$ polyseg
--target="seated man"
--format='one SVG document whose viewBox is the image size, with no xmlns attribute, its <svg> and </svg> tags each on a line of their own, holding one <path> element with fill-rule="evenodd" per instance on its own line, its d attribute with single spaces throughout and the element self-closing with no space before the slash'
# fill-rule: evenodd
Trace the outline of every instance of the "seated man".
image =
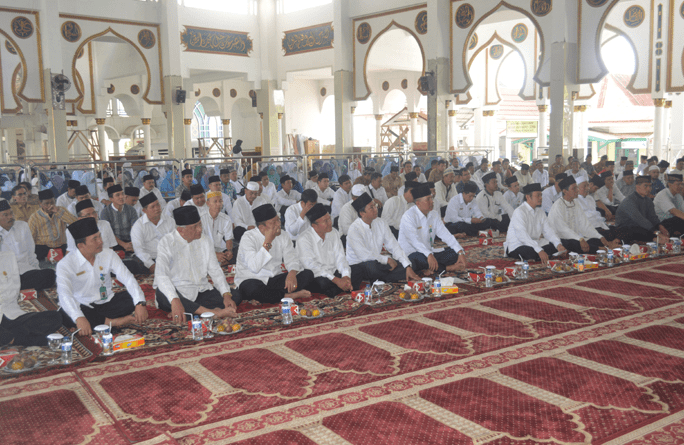
<svg viewBox="0 0 684 445">
<path fill-rule="evenodd" d="M 490 225 L 492 229 L 502 232 L 506 232 L 508 228 L 514 210 L 504 198 L 502 193 L 499 190 L 496 175 L 493 171 L 483 176 L 484 185 L 485 189 L 476 196 L 476 201 L 481 213 L 485 219 L 490 220 Z"/>
<path fill-rule="evenodd" d="M 584 177 L 585 181 L 589 181 L 589 174 L 584 169 L 580 167 L 580 164 L 578 159 L 573 158 L 568 164 L 569 168 L 565 173 L 569 176 L 573 176 L 576 180 L 580 177 Z"/>
<path fill-rule="evenodd" d="M 617 180 L 616 184 L 618 188 L 624 197 L 628 196 L 635 191 L 636 186 L 635 183 L 635 177 L 632 170 L 625 170 L 622 174 L 621 179 Z"/>
<path fill-rule="evenodd" d="M 3 250 L 0 254 L 0 269 L 5 272 L 5 279 L 0 280 L 0 345 L 27 346 L 47 346 L 47 335 L 56 332 L 62 325 L 62 315 L 56 311 L 25 312 L 19 305 L 20 287 L 20 276 L 16 258 L 13 252 Z"/>
<path fill-rule="evenodd" d="M 514 212 L 504 245 L 504 251 L 508 257 L 528 261 L 541 261 L 545 267 L 548 263 L 549 256 L 566 250 L 550 224 L 546 214 L 541 208 L 542 196 L 541 184 L 536 183 L 530 183 L 522 189 L 525 196 L 525 202 L 519 207 Z"/>
<path fill-rule="evenodd" d="M 525 187 L 526 185 L 534 182 L 530 173 L 530 166 L 527 164 L 521 164 L 521 169 L 515 172 L 514 174 L 518 180 L 521 188 Z"/>
<path fill-rule="evenodd" d="M 451 199 L 447 207 L 444 222 L 447 229 L 453 234 L 464 233 L 468 236 L 478 236 L 479 230 L 485 230 L 498 225 L 498 221 L 484 218 L 475 200 L 476 185 L 472 183 L 469 183 L 464 186 L 464 191 Z"/>
<path fill-rule="evenodd" d="M 469 170 L 470 169 L 464 168 L 460 171 L 460 182 L 456 185 L 456 189 L 457 193 L 462 193 L 464 185 L 469 182 L 475 184 L 477 188 L 477 193 L 479 194 L 480 192 L 480 188 L 475 182 L 470 180 L 471 178 L 471 174 Z"/>
<path fill-rule="evenodd" d="M 371 181 L 368 187 L 368 192 L 371 197 L 378 207 L 381 216 L 383 206 L 388 199 L 388 196 L 385 190 L 382 186 L 382 174 L 378 173 L 373 173 L 371 176 Z"/>
<path fill-rule="evenodd" d="M 648 174 L 651 178 L 651 191 L 649 196 L 653 199 L 661 190 L 665 189 L 665 186 L 661 179 L 659 179 L 660 174 L 660 168 L 656 165 L 652 165 L 647 169 Z"/>
<path fill-rule="evenodd" d="M 338 221 L 334 221 L 338 218 L 341 209 L 346 203 L 351 201 L 351 197 L 350 192 L 352 187 L 352 183 L 350 178 L 347 174 L 339 176 L 339 183 L 340 187 L 335 192 L 332 200 L 331 213 L 331 217 L 335 223 Z M 333 224 L 336 226 L 338 224 Z"/>
<path fill-rule="evenodd" d="M 223 201 L 222 192 L 218 191 L 208 192 L 208 198 L 207 202 L 208 212 L 201 216 L 203 230 L 205 234 L 212 242 L 216 255 L 217 260 L 222 264 L 227 264 L 233 257 L 233 223 L 229 216 L 222 212 L 224 203 Z"/>
<path fill-rule="evenodd" d="M 294 299 L 307 297 L 311 295 L 309 289 L 314 277 L 311 271 L 303 268 L 287 233 L 281 231 L 280 218 L 272 205 L 264 204 L 252 210 L 257 227 L 245 233 L 239 247 L 237 260 L 235 268 L 235 284 L 239 288 L 242 300 L 256 300 L 263 303 L 275 304 L 280 302 L 282 298 L 288 297 Z M 281 267 L 283 263 L 288 272 L 283 273 Z"/>
<path fill-rule="evenodd" d="M 104 208 L 100 213 L 100 219 L 109 222 L 116 238 L 117 245 L 113 250 L 122 250 L 132 253 L 133 249 L 131 241 L 131 228 L 138 218 L 137 213 L 134 208 L 124 203 L 125 199 L 124 192 L 121 186 L 117 184 L 109 187 L 107 191 L 112 203 Z"/>
<path fill-rule="evenodd" d="M 276 194 L 276 201 L 275 206 L 276 210 L 281 216 L 281 221 L 284 221 L 285 213 L 289 207 L 296 204 L 301 198 L 301 194 L 297 191 L 293 189 L 294 179 L 287 175 L 285 175 L 280 178 L 281 188 Z"/>
<path fill-rule="evenodd" d="M 56 270 L 59 301 L 65 326 L 78 328 L 81 336 L 90 336 L 95 326 L 102 324 L 110 324 L 114 327 L 135 323 L 142 324 L 148 316 L 144 294 L 134 277 L 113 250 L 104 247 L 96 221 L 90 217 L 70 224 L 68 229 L 75 239 L 77 250 L 71 252 L 58 263 Z M 122 283 L 127 290 L 113 294 L 111 273 L 116 274 L 116 279 Z"/>
<path fill-rule="evenodd" d="M 351 267 L 352 289 L 359 289 L 362 281 L 372 283 L 376 281 L 395 282 L 406 280 L 420 280 L 419 276 L 413 271 L 410 261 L 392 234 L 387 224 L 378 217 L 377 205 L 373 201 L 369 194 L 363 193 L 360 197 L 353 201 L 352 206 L 360 217 L 350 226 L 347 238 L 346 254 L 348 263 Z M 381 254 L 383 247 L 393 256 L 385 256 Z"/>
<path fill-rule="evenodd" d="M 668 232 L 674 236 L 684 234 L 684 199 L 681 194 L 682 179 L 682 175 L 670 173 L 667 179 L 667 188 L 658 193 L 653 202 L 656 212 L 661 224 L 665 227 Z"/>
<path fill-rule="evenodd" d="M 435 183 L 435 191 L 434 204 L 435 208 L 439 213 L 442 218 L 446 213 L 448 205 L 452 199 L 458 195 L 456 187 L 453 183 L 455 175 L 454 169 L 450 167 L 445 170 L 441 180 Z"/>
<path fill-rule="evenodd" d="M 185 313 L 200 315 L 205 312 L 212 312 L 218 319 L 236 315 L 236 304 L 233 299 L 224 274 L 217 260 L 211 241 L 203 233 L 199 212 L 195 206 L 185 206 L 174 210 L 173 214 L 176 229 L 162 237 L 158 246 L 153 287 L 156 291 L 156 299 L 159 309 L 171 313 L 174 322 L 184 324 L 186 320 Z M 207 275 L 211 276 L 213 285 L 208 282 Z"/>
<path fill-rule="evenodd" d="M 102 211 L 104 207 L 99 201 L 92 199 L 88 187 L 85 185 L 81 185 L 76 188 L 76 199 L 66 208 L 70 213 L 77 216 L 76 207 L 77 203 L 87 199 L 91 200 L 93 204 L 93 207 L 98 214 Z"/>
<path fill-rule="evenodd" d="M 524 195 L 520 191 L 520 185 L 517 178 L 513 175 L 505 180 L 507 187 L 508 188 L 504 194 L 504 198 L 508 203 L 514 210 L 518 208 L 524 201 Z"/>
<path fill-rule="evenodd" d="M 236 200 L 238 195 L 240 195 L 244 188 L 245 187 L 242 181 L 238 180 L 238 171 L 235 169 L 229 169 L 229 175 L 230 183 L 233 187 L 235 191 L 236 195 Z"/>
<path fill-rule="evenodd" d="M 623 178 L 626 171 L 632 171 L 633 175 L 636 176 L 637 174 L 635 170 L 634 169 L 634 162 L 631 160 L 627 160 L 624 167 L 620 172 L 616 168 L 615 174 L 616 172 L 616 182 Z M 622 193 L 626 196 L 629 194 Z"/>
<path fill-rule="evenodd" d="M 662 224 L 656 213 L 653 201 L 648 197 L 651 192 L 651 176 L 641 176 L 636 179 L 636 191 L 622 202 L 618 208 L 615 218 L 616 223 L 615 226 L 617 237 L 625 243 L 630 244 L 636 241 L 649 242 L 656 240 L 656 231 L 660 232 L 658 241 L 663 243 L 668 242 L 669 232 Z"/>
<path fill-rule="evenodd" d="M 304 190 L 313 189 L 316 187 L 318 178 L 318 172 L 315 170 L 309 171 L 308 178 L 304 187 Z"/>
<path fill-rule="evenodd" d="M 175 194 L 176 197 L 179 197 L 183 191 L 187 190 L 190 191 L 190 188 L 193 184 L 193 173 L 191 169 L 184 169 L 181 173 L 181 183 L 176 187 Z"/>
<path fill-rule="evenodd" d="M 194 184 L 190 187 L 190 191 L 192 198 L 183 205 L 186 206 L 194 206 L 197 208 L 200 215 L 201 216 L 205 215 L 208 211 L 206 204 L 206 199 L 205 192 L 203 188 L 200 184 Z"/>
<path fill-rule="evenodd" d="M 562 195 L 559 183 L 568 176 L 564 173 L 561 173 L 555 176 L 553 185 L 549 186 L 547 189 L 543 189 L 542 196 L 542 208 L 547 215 L 550 211 L 553 205 L 557 200 L 561 198 Z"/>
<path fill-rule="evenodd" d="M 116 239 L 109 223 L 105 221 L 100 220 L 91 200 L 83 200 L 85 201 L 78 202 L 75 209 L 77 213 L 76 215 L 78 219 L 93 218 L 96 220 L 103 243 L 103 247 L 108 248 L 114 248 L 117 244 Z M 67 230 L 67 253 L 78 250 L 74 239 L 70 231 Z"/>
<path fill-rule="evenodd" d="M 448 162 L 443 159 L 438 161 L 436 168 L 431 169 L 428 179 L 428 181 L 435 183 L 441 181 L 444 172 L 448 165 Z M 469 163 L 471 168 L 473 163 Z M 468 165 L 465 166 L 468 168 Z"/>
<path fill-rule="evenodd" d="M 452 272 L 466 269 L 466 259 L 464 251 L 456 239 L 445 227 L 440 215 L 434 208 L 434 201 L 429 190 L 425 185 L 412 189 L 415 206 L 407 210 L 401 221 L 399 239 L 399 244 L 408 257 L 412 264 L 413 269 L 417 272 L 429 269 L 431 273 Z M 448 248 L 435 248 L 434 243 L 436 236 L 447 244 Z"/>
<path fill-rule="evenodd" d="M 330 298 L 344 292 L 352 292 L 351 270 L 346 258 L 346 254 L 338 233 L 332 226 L 332 219 L 326 207 L 318 202 L 306 215 L 312 225 L 299 237 L 296 248 L 297 257 L 304 268 L 312 271 L 314 278 L 309 288 L 312 292 L 324 294 Z"/>
<path fill-rule="evenodd" d="M 217 192 L 221 193 L 222 202 L 223 204 L 221 210 L 223 213 L 229 216 L 232 212 L 232 201 L 229 195 L 222 192 L 221 187 L 221 180 L 219 176 L 210 176 L 208 180 L 209 192 Z M 208 192 L 206 198 L 208 201 Z"/>
<path fill-rule="evenodd" d="M 399 174 L 399 166 L 391 166 L 389 174 L 383 177 L 382 182 L 382 187 L 385 191 L 388 197 L 388 199 L 392 197 L 397 196 L 399 188 L 403 185 L 404 181 Z"/>
<path fill-rule="evenodd" d="M 35 251 L 35 244 L 28 223 L 21 221 L 16 221 L 12 210 L 7 200 L 2 199 L 0 202 L 0 251 L 12 251 L 16 258 L 20 276 L 20 289 L 33 289 L 40 290 L 51 288 L 55 283 L 55 274 L 53 269 L 40 269 L 38 260 Z"/>
<path fill-rule="evenodd" d="M 533 182 L 539 183 L 544 190 L 549 184 L 549 175 L 548 171 L 544 170 L 543 162 L 539 159 L 534 165 L 534 171 L 532 175 Z"/>
<path fill-rule="evenodd" d="M 620 191 L 618 187 L 615 184 L 615 179 L 613 173 L 610 171 L 605 171 L 600 175 L 604 182 L 604 186 L 597 191 L 594 196 L 596 200 L 601 202 L 609 209 L 612 214 L 616 214 L 615 213 L 619 204 L 626 198 Z"/>
<path fill-rule="evenodd" d="M 111 201 L 107 198 L 109 198 L 108 191 L 107 193 L 108 188 L 114 185 L 114 178 L 110 177 L 107 177 L 103 179 L 102 185 L 102 189 L 98 190 L 98 199 L 103 206 L 107 206 L 111 204 Z"/>
<path fill-rule="evenodd" d="M 76 200 L 76 188 L 81 185 L 79 181 L 73 180 L 69 180 L 67 183 L 67 191 L 58 197 L 56 201 L 56 206 L 61 207 L 68 208 L 69 205 Z"/>
<path fill-rule="evenodd" d="M 163 236 L 175 230 L 175 222 L 162 211 L 160 203 L 155 193 L 148 193 L 140 199 L 143 215 L 134 224 L 131 231 L 131 241 L 135 255 L 142 264 L 146 270 L 141 270 L 140 273 L 145 274 L 150 274 L 155 272 L 155 261 L 157 257 L 158 248 L 158 244 Z"/>
<path fill-rule="evenodd" d="M 615 240 L 614 226 L 608 227 L 605 221 L 607 220 L 602 216 L 597 207 L 596 202 L 590 194 L 592 183 L 585 181 L 583 177 L 578 178 L 576 180 L 578 187 L 578 196 L 576 200 L 585 214 L 591 226 L 595 228 L 600 234 L 610 241 Z"/>
<path fill-rule="evenodd" d="M 16 219 L 20 221 L 28 222 L 30 217 L 39 210 L 40 206 L 31 204 L 28 203 L 28 197 L 29 193 L 23 185 L 17 185 L 12 190 L 12 196 L 14 203 L 10 205 Z"/>
<path fill-rule="evenodd" d="M 230 177 L 231 170 L 229 168 L 220 169 L 220 173 L 221 189 L 222 193 L 228 195 L 231 199 L 231 203 L 237 199 L 236 191 L 231 182 Z"/>
<path fill-rule="evenodd" d="M 140 190 L 139 198 L 141 199 L 149 193 L 153 193 L 157 197 L 157 201 L 163 211 L 167 204 L 161 192 L 155 185 L 155 177 L 149 174 L 144 176 L 143 177 L 143 186 Z"/>
<path fill-rule="evenodd" d="M 413 171 L 414 172 L 416 176 L 415 181 L 418 182 L 423 183 L 427 182 L 427 179 L 425 175 L 422 171 L 422 169 L 420 165 L 415 165 Z M 460 171 L 459 167 L 454 167 L 456 171 Z M 458 164 L 458 161 L 455 163 Z"/>
<path fill-rule="evenodd" d="M 412 189 L 419 186 L 419 183 L 411 181 L 407 181 L 404 185 L 404 193 L 400 195 L 391 198 L 387 201 L 381 218 L 387 223 L 394 237 L 398 239 L 401 220 L 406 211 L 413 203 L 413 196 L 411 192 Z"/>
<path fill-rule="evenodd" d="M 261 171 L 260 176 L 262 187 L 262 192 L 260 196 L 268 203 L 275 205 L 275 199 L 276 191 L 275 184 L 271 183 L 267 171 Z"/>
<path fill-rule="evenodd" d="M 29 226 L 35 245 L 35 252 L 39 261 L 45 260 L 48 254 L 50 249 L 61 249 L 66 256 L 66 226 L 76 221 L 76 217 L 68 212 L 65 208 L 56 206 L 53 191 L 48 189 L 39 192 L 40 205 L 40 209 L 29 218 Z"/>
<path fill-rule="evenodd" d="M 241 196 L 235 201 L 231 218 L 234 224 L 234 229 L 233 234 L 235 241 L 239 243 L 243 235 L 246 231 L 254 229 L 256 226 L 253 215 L 252 210 L 266 203 L 262 198 L 257 196 L 259 191 L 259 183 L 254 181 L 249 181 L 246 186 L 244 196 Z"/>
<path fill-rule="evenodd" d="M 472 179 L 479 187 L 484 188 L 483 176 L 489 173 L 489 163 L 487 159 L 483 157 L 479 167 L 472 176 Z"/>
<path fill-rule="evenodd" d="M 548 222 L 560 239 L 564 247 L 569 251 L 580 253 L 595 253 L 600 249 L 612 249 L 619 246 L 619 240 L 609 241 L 591 225 L 583 210 L 577 201 L 579 190 L 574 177 L 568 176 L 559 183 L 563 196 L 554 203 L 548 215 Z"/>
<path fill-rule="evenodd" d="M 307 189 L 301 195 L 301 201 L 295 205 L 288 208 L 285 217 L 285 228 L 292 241 L 297 241 L 299 235 L 309 228 L 310 223 L 305 214 L 318 202 L 318 197 L 315 191 L 311 189 Z"/>
<path fill-rule="evenodd" d="M 365 168 L 362 175 L 357 178 L 356 179 L 353 184 L 355 185 L 359 184 L 364 186 L 367 187 L 370 185 L 371 179 L 371 175 L 376 171 L 372 168 Z"/>
<path fill-rule="evenodd" d="M 341 208 L 340 215 L 338 222 L 338 228 L 341 235 L 341 241 L 346 247 L 346 239 L 350 227 L 358 217 L 358 214 L 352 205 L 355 200 L 365 193 L 366 187 L 361 184 L 355 184 L 351 190 L 351 200 Z"/>
<path fill-rule="evenodd" d="M 191 196 L 189 191 L 182 192 L 180 197 L 175 198 L 167 203 L 167 204 L 163 211 L 164 215 L 168 217 L 168 219 L 173 220 L 173 211 L 177 208 L 182 207 L 185 203 L 191 199 Z"/>
</svg>

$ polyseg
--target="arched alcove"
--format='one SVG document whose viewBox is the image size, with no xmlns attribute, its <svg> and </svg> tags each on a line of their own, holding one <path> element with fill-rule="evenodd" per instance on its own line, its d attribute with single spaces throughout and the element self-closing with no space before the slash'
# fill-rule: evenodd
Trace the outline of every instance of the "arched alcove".
<svg viewBox="0 0 684 445">
<path fill-rule="evenodd" d="M 259 115 L 249 100 L 242 98 L 234 102 L 231 112 L 231 118 L 232 140 L 234 144 L 239 138 L 243 141 L 242 145 L 245 151 L 253 151 L 255 146 L 261 146 L 261 124 Z"/>
</svg>

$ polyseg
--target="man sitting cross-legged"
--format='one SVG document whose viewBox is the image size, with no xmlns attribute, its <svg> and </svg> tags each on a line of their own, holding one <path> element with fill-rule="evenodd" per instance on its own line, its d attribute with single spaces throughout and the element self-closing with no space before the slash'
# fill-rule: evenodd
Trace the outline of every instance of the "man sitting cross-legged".
<svg viewBox="0 0 684 445">
<path fill-rule="evenodd" d="M 464 233 L 468 236 L 478 236 L 479 231 L 488 229 L 494 227 L 498 227 L 498 221 L 484 218 L 475 199 L 477 187 L 474 183 L 469 182 L 463 186 L 463 192 L 452 198 L 447 207 L 444 222 L 447 229 L 453 234 Z"/>
<path fill-rule="evenodd" d="M 144 268 L 139 272 L 145 274 L 150 274 L 155 272 L 155 261 L 157 257 L 158 249 L 158 244 L 162 237 L 176 229 L 175 221 L 162 211 L 161 203 L 155 193 L 148 193 L 139 200 L 142 208 L 143 216 L 136 221 L 131 231 L 131 239 L 135 255 Z"/>
<path fill-rule="evenodd" d="M 216 255 L 217 260 L 223 265 L 228 263 L 233 257 L 233 225 L 232 221 L 228 215 L 222 212 L 224 206 L 223 195 L 221 191 L 212 191 L 207 194 L 207 201 L 208 213 L 201 216 L 203 229 L 204 233 L 212 242 Z"/>
</svg>

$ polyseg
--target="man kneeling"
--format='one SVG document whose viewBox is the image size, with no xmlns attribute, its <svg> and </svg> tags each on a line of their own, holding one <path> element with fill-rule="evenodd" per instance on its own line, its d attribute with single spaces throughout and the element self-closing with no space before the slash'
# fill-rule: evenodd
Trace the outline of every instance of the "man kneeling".
<svg viewBox="0 0 684 445">
<path fill-rule="evenodd" d="M 102 324 L 110 324 L 115 327 L 134 323 L 142 324 L 148 317 L 144 295 L 139 285 L 117 254 L 111 248 L 103 248 L 103 242 L 96 220 L 92 218 L 85 218 L 72 223 L 67 227 L 75 241 L 77 250 L 68 253 L 58 264 L 56 270 L 59 302 L 63 312 L 64 326 L 80 328 L 79 335 L 86 336 L 91 334 L 93 327 Z M 123 284 L 127 290 L 115 294 L 112 289 L 112 272 L 116 275 L 117 280 Z"/>
<path fill-rule="evenodd" d="M 293 299 L 307 297 L 312 294 L 307 289 L 312 282 L 314 277 L 312 272 L 303 268 L 295 252 L 289 235 L 281 230 L 280 218 L 274 207 L 270 204 L 263 204 L 252 211 L 257 227 L 245 232 L 240 243 L 235 270 L 235 283 L 239 288 L 242 300 L 256 300 L 263 303 L 277 303 L 286 296 Z M 281 264 L 284 263 L 288 273 L 282 273 Z"/>
</svg>

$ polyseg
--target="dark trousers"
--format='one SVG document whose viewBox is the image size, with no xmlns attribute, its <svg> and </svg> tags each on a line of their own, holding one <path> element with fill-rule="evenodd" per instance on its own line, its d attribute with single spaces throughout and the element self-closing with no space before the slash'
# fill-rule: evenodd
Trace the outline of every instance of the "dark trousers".
<svg viewBox="0 0 684 445">
<path fill-rule="evenodd" d="M 449 223 L 445 224 L 446 228 L 453 234 L 464 233 L 468 236 L 478 236 L 480 231 L 489 229 L 499 225 L 498 220 L 490 219 L 486 219 L 480 223 L 473 224 L 473 223 L 458 222 L 456 223 Z"/>
<path fill-rule="evenodd" d="M 532 247 L 528 246 L 522 246 L 507 253 L 508 257 L 517 259 L 518 261 L 522 256 L 522 260 L 527 261 L 539 261 L 540 259 L 539 255 Z M 549 243 L 542 247 L 545 253 L 550 256 L 558 252 L 557 251 L 556 247 Z"/>
<path fill-rule="evenodd" d="M 334 218 L 333 224 L 333 228 L 336 228 L 334 229 L 339 230 L 338 221 L 339 223 L 339 216 L 338 216 Z"/>
<path fill-rule="evenodd" d="M 281 206 L 279 213 L 280 215 L 281 223 L 284 227 L 285 221 L 285 216 L 286 210 L 290 207 L 288 206 Z"/>
<path fill-rule="evenodd" d="M 406 269 L 399 263 L 394 270 L 390 270 L 389 264 L 382 264 L 374 260 L 357 264 L 351 266 L 352 276 L 352 286 L 355 290 L 359 289 L 362 281 L 366 281 L 372 283 L 376 281 L 382 281 L 388 283 L 392 283 L 406 280 Z"/>
<path fill-rule="evenodd" d="M 313 293 L 323 294 L 330 298 L 345 292 L 329 279 L 325 277 L 315 277 L 309 286 L 309 290 Z M 336 277 L 340 278 L 341 276 L 337 271 L 335 274 Z"/>
<path fill-rule="evenodd" d="M 188 313 L 195 314 L 200 307 L 211 309 L 218 308 L 223 309 L 225 308 L 223 296 L 221 294 L 217 289 L 213 288 L 209 291 L 199 292 L 195 301 L 190 300 L 186 298 L 177 290 L 176 291 L 180 300 L 183 305 L 184 311 Z M 158 308 L 166 312 L 172 312 L 171 302 L 157 287 L 156 292 L 156 300 L 158 304 Z"/>
<path fill-rule="evenodd" d="M 111 301 L 101 304 L 92 304 L 93 308 L 80 304 L 80 308 L 92 328 L 105 323 L 105 319 L 115 319 L 124 317 L 132 314 L 135 310 L 135 306 L 131 297 L 128 291 L 123 291 L 114 295 Z M 66 327 L 75 327 L 75 320 L 73 320 L 60 308 L 62 314 L 63 322 Z"/>
<path fill-rule="evenodd" d="M 674 235 L 675 233 L 684 234 L 684 220 L 680 218 L 676 217 L 672 217 L 665 220 L 660 223 L 668 232 L 669 234 Z"/>
<path fill-rule="evenodd" d="M 4 315 L 0 322 L 0 346 L 11 344 L 19 346 L 47 346 L 47 335 L 56 332 L 62 325 L 62 315 L 56 311 L 45 311 L 43 312 L 27 313 L 11 320 Z"/>
<path fill-rule="evenodd" d="M 288 291 L 285 287 L 285 283 L 288 273 L 283 273 L 269 279 L 265 285 L 261 280 L 253 279 L 249 279 L 242 282 L 239 287 L 242 300 L 255 300 L 262 303 L 273 304 L 279 303 Z M 296 275 L 297 281 L 297 285 L 296 292 L 305 289 L 312 291 L 311 284 L 314 279 L 313 272 L 305 269 Z"/>
<path fill-rule="evenodd" d="M 595 254 L 598 249 L 605 249 L 600 239 L 593 238 L 586 240 L 590 247 L 588 252 L 584 252 L 581 248 L 580 242 L 578 240 L 570 239 L 561 239 L 561 243 L 567 250 L 571 252 L 575 252 L 579 254 L 584 254 L 588 253 Z"/>
<path fill-rule="evenodd" d="M 236 226 L 233 231 L 233 233 L 235 241 L 239 243 L 243 235 L 247 230 L 246 228 L 238 226 Z"/>
<path fill-rule="evenodd" d="M 129 271 L 134 275 L 147 275 L 151 274 L 150 270 L 147 268 L 141 260 L 134 256 L 133 257 L 124 259 L 123 262 Z"/>
<path fill-rule="evenodd" d="M 20 275 L 20 289 L 33 289 L 38 290 L 49 289 L 55 285 L 56 275 L 55 270 L 51 269 L 37 269 L 28 271 Z"/>
<path fill-rule="evenodd" d="M 340 239 L 342 243 L 344 248 L 346 249 L 346 237 L 347 239 L 346 235 L 342 235 L 341 234 Z"/>
<path fill-rule="evenodd" d="M 445 270 L 447 266 L 454 264 L 458 261 L 459 255 L 452 248 L 448 247 L 444 251 L 435 253 L 433 254 L 438 263 L 438 268 L 437 272 L 441 273 Z M 419 252 L 414 252 L 408 256 L 412 263 L 412 267 L 415 272 L 418 272 L 429 268 L 428 258 L 423 254 Z"/>
<path fill-rule="evenodd" d="M 39 261 L 43 261 L 47 258 L 49 251 L 51 248 L 45 245 L 36 245 L 35 247 L 35 251 L 37 258 Z M 64 245 L 54 248 L 57 249 L 61 249 L 64 256 L 66 256 L 67 252 L 67 246 L 65 243 Z"/>
<path fill-rule="evenodd" d="M 446 213 L 447 207 L 448 206 L 444 206 L 440 208 L 441 217 L 444 218 Z"/>
<path fill-rule="evenodd" d="M 616 215 L 617 210 L 618 206 L 608 205 L 606 205 L 607 209 L 614 215 Z"/>
<path fill-rule="evenodd" d="M 395 238 L 398 239 L 399 234 L 399 230 L 394 228 L 395 227 L 389 226 L 390 229 Z"/>
<path fill-rule="evenodd" d="M 490 228 L 494 230 L 498 230 L 500 232 L 507 232 L 510 222 L 510 218 L 508 214 L 504 214 L 502 215 L 502 219 L 503 220 L 499 221 L 496 219 L 489 219 L 486 221 L 491 221 L 491 225 Z"/>
<path fill-rule="evenodd" d="M 629 227 L 622 226 L 620 227 L 615 227 L 616 237 L 626 244 L 630 244 L 634 242 L 652 242 L 655 238 L 655 231 L 659 229 L 655 227 L 649 230 L 643 228 L 639 226 Z"/>
<path fill-rule="evenodd" d="M 607 229 L 600 228 L 596 228 L 596 229 L 602 236 L 606 238 L 607 241 L 612 241 L 616 238 L 616 234 L 615 227 L 611 226 Z"/>
</svg>

